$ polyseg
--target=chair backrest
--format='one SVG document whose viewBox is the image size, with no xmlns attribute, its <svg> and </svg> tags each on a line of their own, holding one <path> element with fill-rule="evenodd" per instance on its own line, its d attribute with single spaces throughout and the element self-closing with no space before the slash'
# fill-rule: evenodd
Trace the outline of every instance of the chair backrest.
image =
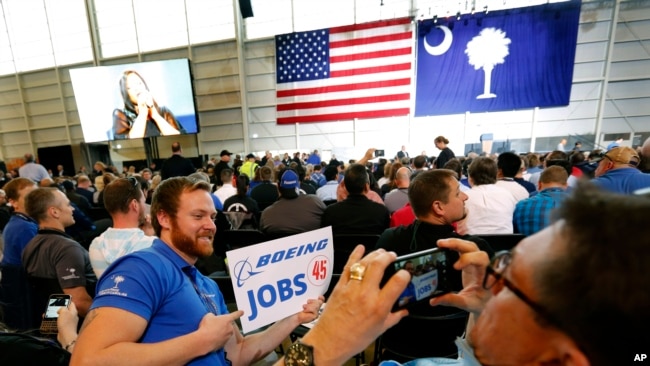
<svg viewBox="0 0 650 366">
<path fill-rule="evenodd" d="M 457 348 L 454 342 L 456 338 L 461 336 L 465 331 L 468 316 L 467 312 L 454 308 L 441 306 L 432 307 L 427 303 L 422 303 L 420 312 L 415 310 L 393 327 L 388 329 L 380 338 L 377 346 L 381 360 L 390 359 L 404 363 L 416 358 L 437 357 L 455 358 L 457 354 Z"/>
<path fill-rule="evenodd" d="M 266 235 L 262 232 L 258 230 L 250 229 L 242 229 L 240 230 L 227 230 L 223 232 L 223 242 L 226 246 L 227 250 L 231 250 L 241 248 L 247 246 L 264 242 L 268 240 Z"/>
<path fill-rule="evenodd" d="M 334 252 L 334 260 L 333 273 L 341 274 L 350 254 L 357 245 L 361 244 L 365 246 L 365 253 L 368 253 L 374 249 L 379 238 L 379 235 L 373 234 L 337 234 L 333 236 Z"/>
<path fill-rule="evenodd" d="M 518 243 L 526 237 L 524 234 L 487 234 L 483 235 L 474 235 L 487 241 L 490 246 L 496 252 L 513 249 Z"/>
<path fill-rule="evenodd" d="M 0 302 L 4 312 L 4 316 L 3 320 L 8 327 L 21 331 L 27 330 L 33 328 L 32 325 L 31 293 L 26 272 L 22 266 L 13 266 L 7 265 L 0 269 L 2 273 L 0 284 Z"/>
</svg>

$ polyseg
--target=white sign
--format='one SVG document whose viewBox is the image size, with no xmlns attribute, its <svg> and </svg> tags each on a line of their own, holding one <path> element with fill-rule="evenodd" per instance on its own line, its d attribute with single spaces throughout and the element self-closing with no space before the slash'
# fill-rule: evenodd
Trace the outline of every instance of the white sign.
<svg viewBox="0 0 650 366">
<path fill-rule="evenodd" d="M 416 300 L 420 300 L 428 296 L 433 293 L 437 289 L 438 283 L 438 271 L 435 269 L 431 271 L 426 273 L 419 276 L 413 276 L 411 281 L 415 287 L 416 296 Z"/>
<path fill-rule="evenodd" d="M 333 243 L 331 227 L 324 228 L 230 251 L 226 253 L 237 306 L 245 314 L 240 318 L 243 332 L 247 333 L 301 311 L 308 299 L 314 299 L 326 292 L 332 276 L 333 260 Z"/>
</svg>

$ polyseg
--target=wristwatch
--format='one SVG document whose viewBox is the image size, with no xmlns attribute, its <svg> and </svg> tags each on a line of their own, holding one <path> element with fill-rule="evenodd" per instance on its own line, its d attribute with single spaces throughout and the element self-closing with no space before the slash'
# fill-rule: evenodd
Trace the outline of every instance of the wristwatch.
<svg viewBox="0 0 650 366">
<path fill-rule="evenodd" d="M 286 366 L 313 366 L 313 347 L 305 344 L 298 341 L 290 346 L 284 356 L 284 361 Z"/>
</svg>

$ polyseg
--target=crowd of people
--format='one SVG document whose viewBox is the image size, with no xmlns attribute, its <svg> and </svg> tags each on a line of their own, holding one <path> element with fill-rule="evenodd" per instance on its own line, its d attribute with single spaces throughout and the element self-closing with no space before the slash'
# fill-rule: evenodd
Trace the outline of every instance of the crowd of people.
<svg viewBox="0 0 650 366">
<path fill-rule="evenodd" d="M 435 298 L 430 305 L 468 312 L 466 337 L 456 339 L 458 364 L 546 363 L 608 365 L 646 351 L 648 336 L 631 336 L 629 330 L 647 323 L 647 278 L 642 271 L 650 260 L 650 248 L 642 221 L 650 205 L 650 139 L 638 150 L 614 144 L 609 150 L 518 154 L 514 153 L 455 155 L 442 135 L 432 141 L 440 151 L 439 157 L 410 156 L 403 145 L 393 160 L 375 156 L 375 148 L 347 164 L 334 158 L 324 162 L 317 149 L 309 154 L 242 156 L 227 151 L 195 168 L 176 141 L 160 169 L 126 167 L 121 173 L 99 161 L 88 174 L 82 169 L 74 176 L 50 174 L 27 153 L 24 166 L 0 188 L 2 231 L 2 292 L 6 330 L 38 328 L 39 299 L 25 297 L 33 278 L 45 279 L 72 298 L 71 306 L 60 311 L 59 345 L 72 354 L 72 364 L 119 364 L 125 357 L 135 362 L 143 357 L 154 364 L 188 363 L 195 364 L 250 364 L 269 354 L 299 325 L 317 318 L 323 297 L 307 301 L 303 311 L 278 322 L 263 332 L 242 336 L 234 322 L 243 312 L 229 313 L 220 290 L 209 277 L 211 268 L 201 266 L 203 259 L 223 255 L 218 232 L 248 228 L 279 237 L 331 226 L 333 234 L 376 234 L 377 250 L 364 256 L 361 246 L 352 254 L 316 326 L 279 361 L 294 364 L 296 354 L 310 356 L 313 364 L 341 364 L 380 337 L 408 338 L 408 319 L 427 309 L 391 311 L 392 304 L 408 285 L 410 274 L 401 270 L 384 286 L 380 288 L 381 272 L 396 256 L 439 246 L 459 253 L 455 268 L 463 271 L 464 290 Z M 482 235 L 519 233 L 526 237 L 512 252 L 496 253 Z M 434 335 L 410 340 L 411 354 L 438 365 L 426 348 Z M 30 314 L 13 305 L 18 301 L 34 301 Z M 351 274 L 352 263 L 368 270 Z M 4 275 L 14 269 L 25 278 Z M 445 336 L 452 345 L 458 333 Z"/>
</svg>

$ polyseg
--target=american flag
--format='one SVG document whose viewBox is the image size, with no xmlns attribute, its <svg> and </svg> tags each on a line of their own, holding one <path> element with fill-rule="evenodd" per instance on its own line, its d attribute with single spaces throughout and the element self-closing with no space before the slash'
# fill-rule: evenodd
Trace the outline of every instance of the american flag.
<svg viewBox="0 0 650 366">
<path fill-rule="evenodd" d="M 280 35 L 276 36 L 277 123 L 282 124 L 331 121 L 406 115 L 410 113 L 410 98 L 413 62 L 413 27 L 409 17 L 391 20 Z"/>
</svg>

